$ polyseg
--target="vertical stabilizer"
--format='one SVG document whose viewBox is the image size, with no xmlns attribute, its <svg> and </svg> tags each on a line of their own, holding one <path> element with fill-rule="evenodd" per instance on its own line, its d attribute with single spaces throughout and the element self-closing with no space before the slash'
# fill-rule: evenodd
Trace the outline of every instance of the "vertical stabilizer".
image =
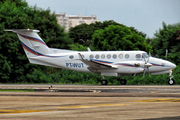
<svg viewBox="0 0 180 120">
<path fill-rule="evenodd" d="M 17 33 L 18 37 L 19 38 L 25 52 L 28 58 L 30 57 L 41 56 L 45 56 L 50 53 L 50 49 L 49 48 L 46 44 L 40 37 L 37 33 L 38 31 L 39 33 L 39 30 L 23 29 L 15 29 L 11 30 L 5 30 L 7 31 L 11 31 Z"/>
</svg>

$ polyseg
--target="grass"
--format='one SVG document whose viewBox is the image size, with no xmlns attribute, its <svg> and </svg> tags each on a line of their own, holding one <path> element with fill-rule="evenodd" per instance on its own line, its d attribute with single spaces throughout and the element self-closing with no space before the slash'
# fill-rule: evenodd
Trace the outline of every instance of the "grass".
<svg viewBox="0 0 180 120">
<path fill-rule="evenodd" d="M 34 89 L 27 89 L 23 90 L 15 89 L 0 89 L 0 92 L 34 92 Z"/>
</svg>

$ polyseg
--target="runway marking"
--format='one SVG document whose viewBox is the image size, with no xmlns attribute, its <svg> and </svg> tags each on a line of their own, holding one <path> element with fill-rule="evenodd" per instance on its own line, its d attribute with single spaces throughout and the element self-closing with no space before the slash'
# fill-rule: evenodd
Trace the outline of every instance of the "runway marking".
<svg viewBox="0 0 180 120">
<path fill-rule="evenodd" d="M 52 110 L 0 110 L 0 114 L 9 114 L 20 113 L 24 113 L 37 112 L 47 112 Z"/>
<path fill-rule="evenodd" d="M 132 102 L 180 102 L 180 99 L 152 99 L 148 100 L 144 100 L 134 101 Z"/>
<path fill-rule="evenodd" d="M 111 106 L 122 106 L 126 104 L 100 104 L 98 105 L 91 105 L 77 106 L 72 106 L 58 107 L 59 108 L 85 108 L 98 107 Z"/>
</svg>

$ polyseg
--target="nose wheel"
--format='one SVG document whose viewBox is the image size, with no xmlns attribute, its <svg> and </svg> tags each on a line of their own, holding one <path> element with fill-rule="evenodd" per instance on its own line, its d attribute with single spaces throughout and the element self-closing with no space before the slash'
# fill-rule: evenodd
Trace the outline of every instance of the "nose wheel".
<svg viewBox="0 0 180 120">
<path fill-rule="evenodd" d="M 171 85 L 175 84 L 175 82 L 172 78 L 171 76 L 168 82 L 169 85 Z"/>
</svg>

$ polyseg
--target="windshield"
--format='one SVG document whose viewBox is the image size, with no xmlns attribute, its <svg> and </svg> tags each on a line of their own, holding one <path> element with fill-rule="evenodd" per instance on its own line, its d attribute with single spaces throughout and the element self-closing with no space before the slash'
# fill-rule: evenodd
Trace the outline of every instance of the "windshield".
<svg viewBox="0 0 180 120">
<path fill-rule="evenodd" d="M 147 53 L 143 53 L 143 57 L 144 55 L 147 59 L 149 56 Z"/>
</svg>

